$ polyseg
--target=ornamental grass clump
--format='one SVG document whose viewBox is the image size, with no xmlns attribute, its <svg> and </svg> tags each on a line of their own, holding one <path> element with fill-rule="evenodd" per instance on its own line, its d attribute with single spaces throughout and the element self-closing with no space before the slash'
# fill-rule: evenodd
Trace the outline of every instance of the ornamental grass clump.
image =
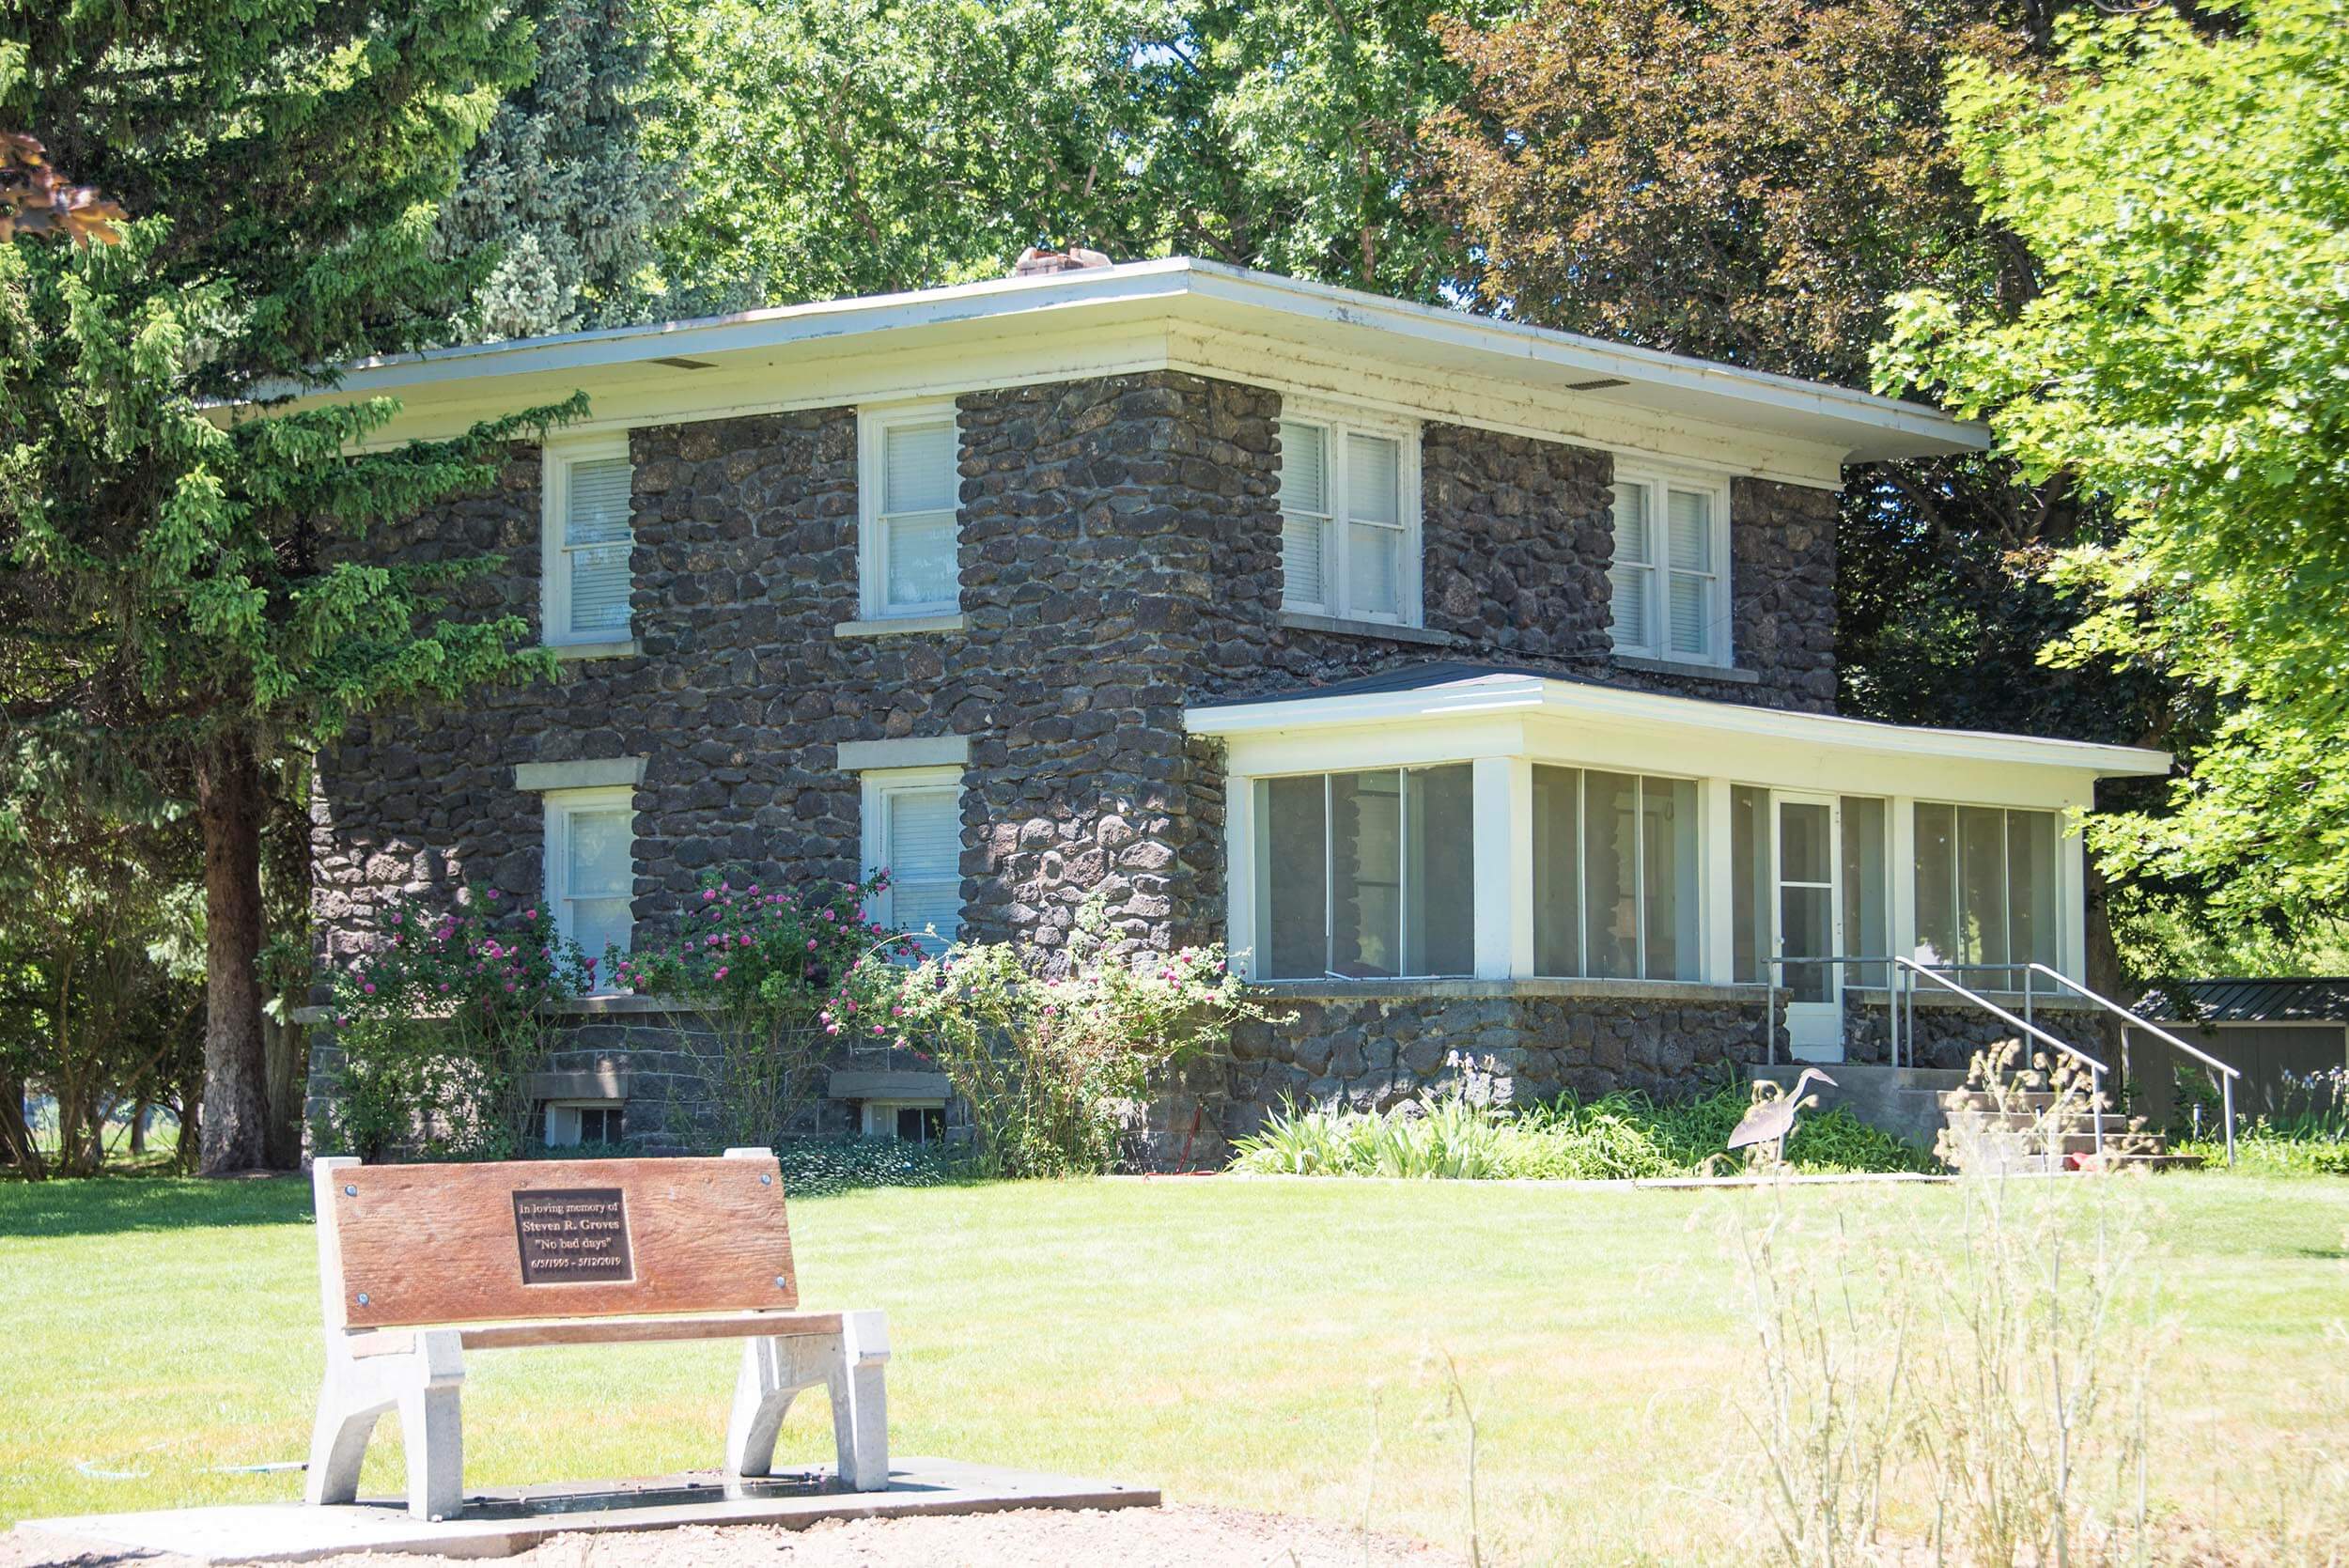
<svg viewBox="0 0 2349 1568">
<path fill-rule="evenodd" d="M 373 949 L 335 982 L 333 1018 L 341 1061 L 333 1074 L 333 1106 L 318 1129 L 320 1149 L 354 1153 L 370 1161 L 406 1154 L 426 1158 L 502 1158 L 519 1153 L 527 1142 L 531 1111 L 527 1080 L 549 1048 L 548 1004 L 591 990 L 593 965 L 557 934 L 551 915 L 537 906 L 468 885 L 453 908 L 436 909 L 410 897 L 394 900 L 378 917 Z"/>
<path fill-rule="evenodd" d="M 788 1132 L 816 1107 L 842 1043 L 824 1012 L 844 978 L 863 961 L 914 955 L 913 940 L 867 920 L 863 910 L 888 886 L 886 871 L 861 882 L 836 882 L 801 890 L 768 885 L 738 873 L 709 876 L 666 937 L 648 938 L 633 953 L 608 955 L 614 983 L 632 992 L 676 1001 L 684 1014 L 677 1027 L 682 1048 L 705 1058 L 719 1128 L 729 1145 L 769 1144 Z"/>
<path fill-rule="evenodd" d="M 1016 1178 L 1099 1173 L 1117 1165 L 1125 1135 L 1141 1127 L 1149 1094 L 1225 1048 L 1235 1022 L 1270 1017 L 1230 970 L 1221 945 L 1134 953 L 1120 946 L 1098 899 L 1081 908 L 1061 955 L 1003 943 L 957 943 L 909 965 L 870 960 L 856 967 L 824 1012 L 824 1024 L 847 1043 L 910 1049 L 942 1071 L 970 1110 L 979 1164 L 988 1173 Z"/>
</svg>

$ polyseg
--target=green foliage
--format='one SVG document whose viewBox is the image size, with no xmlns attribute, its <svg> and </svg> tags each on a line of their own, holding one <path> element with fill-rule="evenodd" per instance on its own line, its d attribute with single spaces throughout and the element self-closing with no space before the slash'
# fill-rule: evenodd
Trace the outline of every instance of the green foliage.
<svg viewBox="0 0 2349 1568">
<path fill-rule="evenodd" d="M 2304 924 L 2349 907 L 2349 780 L 2336 763 L 2349 730 L 2340 621 L 2349 569 L 2349 301 L 2339 282 L 2349 258 L 2349 79 L 2339 42 L 2349 21 L 2345 0 L 2250 0 L 2235 30 L 2207 35 L 2169 12 L 2065 18 L 2058 87 L 1977 65 L 1957 69 L 1951 112 L 1968 179 L 1992 219 L 2011 228 L 2039 260 L 2044 287 L 2016 312 L 1937 290 L 1905 297 L 1877 370 L 1883 387 L 1935 387 L 1958 411 L 1989 417 L 2003 447 L 2033 476 L 2064 474 L 2114 499 L 2120 536 L 2069 551 L 2054 566 L 2057 582 L 2088 597 L 2092 613 L 2049 656 L 2058 664 L 2120 660 L 2211 690 L 2223 705 L 2215 734 L 2171 793 L 2168 816 L 2137 811 L 2090 819 L 2091 839 L 2109 874 L 2188 886 L 2220 925 Z"/>
<path fill-rule="evenodd" d="M 2235 1141 L 2236 1170 L 2247 1173 L 2286 1175 L 2349 1175 L 2349 1068 L 2337 1067 L 2306 1075 L 2290 1075 L 2282 1086 L 2277 1111 L 2238 1127 Z M 2224 1138 L 2205 1132 L 2217 1126 L 2224 1106 L 2205 1075 L 2181 1070 L 2171 1146 L 2179 1152 L 2199 1155 L 2209 1167 L 2223 1167 L 2227 1152 Z"/>
<path fill-rule="evenodd" d="M 1056 955 L 1003 943 L 957 943 L 914 964 L 870 961 L 856 968 L 824 1015 L 825 1025 L 849 1044 L 886 1044 L 935 1062 L 971 1110 L 980 1165 L 989 1175 L 1049 1177 L 1105 1172 L 1118 1162 L 1122 1138 L 1139 1126 L 1150 1094 L 1182 1070 L 1222 1050 L 1237 1021 L 1269 1017 L 1229 969 L 1220 945 L 1167 953 L 1128 951 L 1118 943 L 1098 897 L 1081 908 L 1064 952 Z"/>
<path fill-rule="evenodd" d="M 886 885 L 886 872 L 860 883 L 827 884 L 802 893 L 765 886 L 739 872 L 707 877 L 699 898 L 679 914 L 676 932 L 645 937 L 633 954 L 606 955 L 614 983 L 641 994 L 675 999 L 692 1010 L 679 1048 L 698 1050 L 697 1032 L 707 1031 L 710 1048 L 702 1053 L 724 1141 L 730 1145 L 773 1144 L 819 1100 L 837 1042 L 825 1010 L 843 975 L 884 948 L 911 954 L 910 942 L 863 920 L 863 906 Z"/>
<path fill-rule="evenodd" d="M 1410 207 L 1416 127 L 1446 98 L 1458 74 L 1437 44 L 1427 0 L 1334 5 L 1316 0 L 1112 0 L 1078 7 L 1040 0 L 654 0 L 650 13 L 661 36 L 661 116 L 646 132 L 654 157 L 680 166 L 683 216 L 660 231 L 671 311 L 889 291 L 1001 276 L 1022 247 L 1044 239 L 1088 243 L 1120 260 L 1181 252 L 1432 299 L 1448 272 L 1449 237 L 1440 222 Z"/>
<path fill-rule="evenodd" d="M 203 1162 L 215 1172 L 259 1165 L 268 1148 L 257 955 L 263 942 L 258 836 L 281 758 L 331 740 L 352 715 L 382 704 L 552 674 L 521 618 L 464 619 L 449 590 L 490 563 L 460 558 L 388 566 L 365 559 L 366 538 L 458 490 L 487 485 L 505 442 L 567 411 L 486 425 L 457 441 L 356 451 L 393 413 L 389 402 L 289 404 L 288 398 L 331 391 L 336 364 L 432 342 L 490 258 L 436 255 L 433 214 L 452 191 L 462 157 L 532 61 L 529 23 L 499 0 L 431 0 L 387 9 L 302 0 L 197 0 L 170 8 L 71 6 L 23 30 L 0 79 L 0 124 L 35 126 L 65 168 L 118 199 L 132 218 L 116 245 L 0 244 L 0 615 L 12 677 L 0 698 L 12 737 L 0 777 L 0 831 L 61 800 L 194 801 L 208 858 L 209 1005 Z M 21 834 L 0 846 L 28 877 L 42 874 Z"/>
<path fill-rule="evenodd" d="M 957 1184 L 976 1179 L 976 1168 L 966 1152 L 938 1144 L 919 1144 L 887 1138 L 839 1140 L 794 1140 L 780 1144 L 777 1150 L 786 1196 L 793 1200 L 872 1188 L 925 1188 Z"/>
<path fill-rule="evenodd" d="M 635 0 L 530 0 L 526 7 L 537 48 L 532 78 L 506 97 L 467 159 L 463 178 L 440 214 L 437 242 L 447 256 L 494 254 L 494 266 L 447 328 L 449 339 L 461 342 L 538 335 L 626 322 L 648 314 L 642 291 L 654 255 L 648 234 L 668 172 L 646 167 L 639 129 L 651 59 L 650 39 L 639 23 Z"/>
<path fill-rule="evenodd" d="M 455 908 L 436 910 L 412 898 L 396 900 L 378 917 L 375 950 L 337 979 L 332 1013 L 341 1062 L 331 1075 L 332 1108 L 317 1131 L 321 1151 L 356 1153 L 368 1160 L 405 1156 L 437 1159 L 511 1157 L 530 1142 L 532 1109 L 527 1084 L 550 1045 L 549 1005 L 587 989 L 586 966 L 575 948 L 559 940 L 551 913 L 532 905 L 516 910 L 497 891 L 467 887 Z"/>
<path fill-rule="evenodd" d="M 1489 1107 L 1452 1091 L 1376 1114 L 1310 1109 L 1273 1114 L 1260 1132 L 1236 1141 L 1232 1170 L 1258 1173 L 1456 1179 L 1626 1179 L 1715 1174 L 1722 1171 L 1727 1138 L 1752 1101 L 1747 1086 L 1732 1083 L 1688 1101 L 1662 1105 L 1641 1094 L 1617 1092 L 1585 1103 L 1571 1096 L 1522 1109 Z M 1804 1172 L 1929 1172 L 1938 1168 L 1924 1153 L 1857 1120 L 1841 1108 L 1802 1116 L 1787 1145 L 1787 1166 Z"/>
</svg>

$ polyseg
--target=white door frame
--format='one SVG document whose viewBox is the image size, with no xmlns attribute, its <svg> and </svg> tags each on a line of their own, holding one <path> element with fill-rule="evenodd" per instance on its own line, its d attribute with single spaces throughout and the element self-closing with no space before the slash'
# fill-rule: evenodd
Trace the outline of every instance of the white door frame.
<svg viewBox="0 0 2349 1568">
<path fill-rule="evenodd" d="M 1829 952 L 1820 957 L 1841 955 L 1843 942 L 1841 806 L 1839 796 L 1789 791 L 1770 792 L 1770 910 L 1773 956 L 1785 957 L 1784 892 L 1789 885 L 1784 877 L 1781 813 L 1788 804 L 1823 807 L 1827 815 L 1825 852 L 1828 877 L 1827 882 L 1805 881 L 1790 884 L 1797 888 L 1823 889 L 1828 894 Z M 1840 964 L 1826 968 L 1826 1001 L 1794 1001 L 1790 991 L 1783 1008 L 1792 1058 L 1798 1062 L 1841 1063 L 1843 1059 L 1843 993 L 1846 978 Z M 1781 965 L 1772 978 L 1784 987 L 1790 979 L 1788 967 Z"/>
</svg>

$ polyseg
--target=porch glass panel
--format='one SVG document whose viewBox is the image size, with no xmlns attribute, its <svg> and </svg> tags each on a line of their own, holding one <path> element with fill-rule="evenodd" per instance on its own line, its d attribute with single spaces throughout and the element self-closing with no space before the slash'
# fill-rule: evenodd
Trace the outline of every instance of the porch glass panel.
<svg viewBox="0 0 2349 1568">
<path fill-rule="evenodd" d="M 1409 770 L 1403 775 L 1406 819 L 1406 847 L 1404 972 L 1414 974 L 1463 974 L 1474 972 L 1475 898 L 1472 767 L 1463 764 Z"/>
<path fill-rule="evenodd" d="M 1645 936 L 1643 968 L 1646 979 L 1701 979 L 1699 928 L 1701 860 L 1698 850 L 1698 785 L 1693 780 L 1647 778 L 1641 780 L 1642 870 Z"/>
<path fill-rule="evenodd" d="M 1581 904 L 1582 885 L 1580 806 L 1581 776 L 1579 769 L 1536 765 L 1532 769 L 1534 972 L 1545 977 L 1577 976 L 1583 973 L 1581 948 Z"/>
<path fill-rule="evenodd" d="M 2007 925 L 2005 812 L 1999 808 L 1958 807 L 1959 910 L 1959 959 L 1966 964 L 1983 966 L 1960 976 L 1960 983 L 1976 987 L 2006 987 L 2019 983 L 1999 967 L 2007 963 L 2010 950 Z"/>
<path fill-rule="evenodd" d="M 1852 955 L 1885 954 L 1889 948 L 1887 805 L 1882 799 L 1845 797 L 1841 801 L 1844 946 Z M 1844 977 L 1847 984 L 1883 987 L 1888 982 L 1883 965 L 1853 966 Z"/>
<path fill-rule="evenodd" d="M 1731 893 L 1733 930 L 1733 980 L 1741 983 L 1763 983 L 1769 978 L 1765 959 L 1770 951 L 1768 827 L 1768 791 L 1754 786 L 1735 785 L 1731 790 Z"/>
<path fill-rule="evenodd" d="M 1639 780 L 1633 776 L 1588 770 L 1584 788 L 1586 943 L 1588 972 L 1594 976 L 1636 978 L 1639 974 Z"/>
<path fill-rule="evenodd" d="M 1330 775 L 1330 972 L 1351 978 L 1392 977 L 1405 972 L 1402 947 L 1402 774 L 1398 768 Z"/>
<path fill-rule="evenodd" d="M 1266 779 L 1257 784 L 1260 948 L 1256 973 L 1265 978 L 1308 978 L 1323 976 L 1328 967 L 1327 780 L 1317 776 Z"/>
<path fill-rule="evenodd" d="M 1920 802 L 1914 809 L 1914 849 L 1913 856 L 1916 939 L 1921 951 L 1910 955 L 1921 962 L 1953 962 L 1960 955 L 1957 928 L 1956 867 L 1956 814 L 1953 806 Z"/>
<path fill-rule="evenodd" d="M 2055 968 L 2060 962 L 2060 922 L 2057 904 L 2057 848 L 2060 833 L 2056 813 L 2017 810 L 2007 812 L 2009 898 L 2012 957 L 2015 962 L 2040 962 Z"/>
</svg>

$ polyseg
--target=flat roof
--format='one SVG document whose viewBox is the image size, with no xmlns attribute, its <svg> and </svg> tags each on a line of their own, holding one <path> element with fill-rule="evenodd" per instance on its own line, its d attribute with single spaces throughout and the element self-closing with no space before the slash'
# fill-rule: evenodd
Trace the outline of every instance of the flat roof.
<svg viewBox="0 0 2349 1568">
<path fill-rule="evenodd" d="M 1190 733 L 1228 736 L 1436 719 L 1537 712 L 1589 721 L 1645 723 L 1779 738 L 1847 749 L 2087 771 L 2102 776 L 2161 776 L 2171 769 L 2170 753 L 2155 750 L 1997 733 L 1917 726 L 1635 690 L 1536 668 L 1441 660 L 1414 663 L 1372 675 L 1319 686 L 1302 686 L 1190 704 L 1185 714 Z"/>
<path fill-rule="evenodd" d="M 975 336 L 1163 318 L 1231 335 L 1314 345 L 1424 372 L 1469 374 L 1589 399 L 1592 405 L 1643 409 L 1838 447 L 1853 461 L 1985 450 L 1987 430 L 1930 407 L 1841 387 L 1179 256 L 1174 257 L 884 295 L 841 299 L 710 317 L 450 348 L 362 361 L 340 368 L 336 390 L 276 388 L 309 397 L 397 395 L 412 400 L 455 384 L 500 380 L 583 386 L 646 366 L 785 366 L 781 351 L 853 353 L 864 347 L 846 340 L 888 334 L 890 347 L 972 342 Z"/>
</svg>

